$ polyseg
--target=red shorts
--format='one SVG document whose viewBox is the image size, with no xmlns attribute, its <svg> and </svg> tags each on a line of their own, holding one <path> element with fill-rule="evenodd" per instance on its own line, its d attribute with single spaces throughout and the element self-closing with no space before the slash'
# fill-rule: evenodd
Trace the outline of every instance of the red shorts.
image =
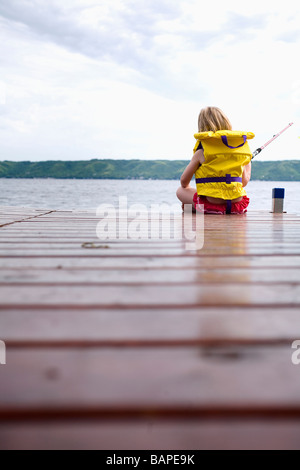
<svg viewBox="0 0 300 470">
<path fill-rule="evenodd" d="M 193 198 L 194 208 L 199 203 L 201 207 L 201 213 L 203 209 L 205 214 L 226 214 L 227 206 L 226 201 L 221 204 L 216 204 L 208 202 L 205 196 L 199 196 L 195 193 Z M 244 196 L 242 200 L 238 202 L 232 203 L 231 214 L 242 214 L 247 212 L 247 208 L 250 201 L 248 197 Z"/>
</svg>

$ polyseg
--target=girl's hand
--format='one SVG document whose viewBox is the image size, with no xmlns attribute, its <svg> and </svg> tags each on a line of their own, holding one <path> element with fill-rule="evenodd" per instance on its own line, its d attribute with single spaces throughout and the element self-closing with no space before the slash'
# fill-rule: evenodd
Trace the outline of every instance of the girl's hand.
<svg viewBox="0 0 300 470">
<path fill-rule="evenodd" d="M 181 177 L 181 186 L 186 189 L 189 185 L 192 178 L 196 171 L 203 162 L 204 164 L 204 154 L 202 148 L 201 150 L 197 150 L 194 154 L 189 164 L 188 164 Z"/>
</svg>

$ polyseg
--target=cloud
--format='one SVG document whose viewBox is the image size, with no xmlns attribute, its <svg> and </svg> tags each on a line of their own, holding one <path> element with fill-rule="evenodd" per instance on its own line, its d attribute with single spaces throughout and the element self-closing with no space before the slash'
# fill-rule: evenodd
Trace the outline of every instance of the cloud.
<svg viewBox="0 0 300 470">
<path fill-rule="evenodd" d="M 289 43 L 296 43 L 300 38 L 300 31 L 298 30 L 294 30 L 290 31 L 287 31 L 277 36 L 278 40 L 283 41 Z"/>
<path fill-rule="evenodd" d="M 119 68 L 127 68 L 128 81 L 134 81 L 139 85 L 150 86 L 154 91 L 164 93 L 167 82 L 171 85 L 166 92 L 185 93 L 180 83 L 168 73 L 167 59 L 174 45 L 171 40 L 167 43 L 161 40 L 162 34 L 159 23 L 163 21 L 171 22 L 180 17 L 180 9 L 168 1 L 140 1 L 138 10 L 134 2 L 126 2 L 126 6 L 121 2 L 112 2 L 106 9 L 93 2 L 84 3 L 84 7 L 77 4 L 77 7 L 70 6 L 65 10 L 61 3 L 48 4 L 37 0 L 25 1 L 12 0 L 0 3 L 0 15 L 11 23 L 10 28 L 16 31 L 22 30 L 24 36 L 34 41 L 50 42 L 78 54 L 106 63 L 116 64 Z"/>
<path fill-rule="evenodd" d="M 190 158 L 198 112 L 203 105 L 214 105 L 224 108 L 236 127 L 256 131 L 260 145 L 283 123 L 299 118 L 299 71 L 296 59 L 300 40 L 296 34 L 300 15 L 288 15 L 286 7 L 272 2 L 254 2 L 251 8 L 238 0 L 230 0 L 205 6 L 197 0 L 181 0 L 174 2 L 167 0 L 113 0 L 71 0 L 46 2 L 41 0 L 2 0 L 0 4 L 0 57 L 1 79 L 6 88 L 6 100 L 0 104 L 0 152 L 10 158 L 89 158 L 93 157 Z"/>
<path fill-rule="evenodd" d="M 251 17 L 230 13 L 225 17 L 225 21 L 217 31 L 204 31 L 202 21 L 194 18 L 190 28 L 185 23 L 183 28 L 180 21 L 185 3 L 175 5 L 169 0 L 140 0 L 138 9 L 135 2 L 112 2 L 108 10 L 93 2 L 76 6 L 63 7 L 61 3 L 48 3 L 37 0 L 8 0 L 0 3 L 0 14 L 7 19 L 27 27 L 27 34 L 33 34 L 45 41 L 50 41 L 71 51 L 93 58 L 112 62 L 130 68 L 138 73 L 140 84 L 148 85 L 155 91 L 161 93 L 174 93 L 191 98 L 192 94 L 203 91 L 203 87 L 193 84 L 186 88 L 182 86 L 182 82 L 172 72 L 172 63 L 170 72 L 169 63 L 175 60 L 187 51 L 191 53 L 206 49 L 212 43 L 221 41 L 229 35 L 232 41 L 242 41 L 250 31 L 263 25 L 263 18 L 257 14 Z"/>
<path fill-rule="evenodd" d="M 194 48 L 204 47 L 205 48 L 215 43 L 226 41 L 227 45 L 238 42 L 240 43 L 248 40 L 255 36 L 257 30 L 262 29 L 266 23 L 266 19 L 264 15 L 258 15 L 246 16 L 232 12 L 226 14 L 224 21 L 217 30 L 206 31 L 201 30 L 201 23 L 196 26 L 198 26 L 197 30 L 192 31 L 188 36 L 190 42 Z"/>
<path fill-rule="evenodd" d="M 0 14 L 5 18 L 14 22 L 23 24 L 33 33 L 45 40 L 49 40 L 70 50 L 95 58 L 111 58 L 121 64 L 125 63 L 134 66 L 140 67 L 147 62 L 144 58 L 149 52 L 159 31 L 157 23 L 163 15 L 166 19 L 172 19 L 178 11 L 171 2 L 165 1 L 140 2 L 138 10 L 133 2 L 128 2 L 125 8 L 120 8 L 121 4 L 113 1 L 108 11 L 95 4 L 87 4 L 87 7 L 77 8 L 70 6 L 66 11 L 60 3 L 50 3 L 33 0 L 29 1 L 9 0 L 0 3 Z"/>
</svg>

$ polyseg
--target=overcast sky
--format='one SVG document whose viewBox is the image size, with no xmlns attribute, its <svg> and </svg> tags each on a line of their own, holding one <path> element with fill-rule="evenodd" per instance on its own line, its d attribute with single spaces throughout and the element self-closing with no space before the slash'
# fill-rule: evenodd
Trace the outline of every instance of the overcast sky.
<svg viewBox="0 0 300 470">
<path fill-rule="evenodd" d="M 221 107 L 231 120 L 235 130 L 253 131 L 257 136 L 250 144 L 253 151 L 290 122 L 295 124 L 259 155 L 259 160 L 299 159 L 300 155 L 300 6 L 293 0 L 225 1 L 172 0 L 0 0 L 0 160 L 7 160 L 86 160 L 94 158 L 191 159 L 199 110 L 208 105 Z"/>
</svg>

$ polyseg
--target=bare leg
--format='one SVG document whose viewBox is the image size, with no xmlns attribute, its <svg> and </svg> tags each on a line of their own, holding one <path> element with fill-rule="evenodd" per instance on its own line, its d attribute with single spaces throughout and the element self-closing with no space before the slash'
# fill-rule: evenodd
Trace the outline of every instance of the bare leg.
<svg viewBox="0 0 300 470">
<path fill-rule="evenodd" d="M 189 186 L 185 188 L 181 187 L 179 187 L 176 193 L 177 196 L 180 201 L 184 204 L 193 204 L 193 198 L 196 191 L 196 189 L 190 186 Z"/>
<path fill-rule="evenodd" d="M 192 212 L 195 212 L 195 208 L 193 202 L 193 198 L 196 191 L 196 189 L 191 187 L 192 186 L 189 186 L 185 188 L 179 187 L 176 193 L 176 194 L 178 198 L 182 203 L 182 209 L 184 212 L 186 204 L 186 206 L 191 204 L 192 206 Z"/>
</svg>

